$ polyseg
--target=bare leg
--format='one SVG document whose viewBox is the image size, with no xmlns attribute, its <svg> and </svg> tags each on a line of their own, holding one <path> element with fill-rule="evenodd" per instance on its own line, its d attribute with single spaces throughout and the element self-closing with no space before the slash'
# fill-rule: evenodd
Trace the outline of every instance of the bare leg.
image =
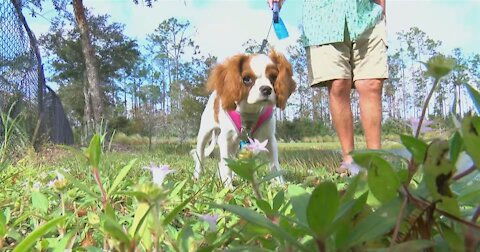
<svg viewBox="0 0 480 252">
<path fill-rule="evenodd" d="M 352 85 L 352 81 L 347 79 L 339 79 L 333 80 L 329 88 L 329 105 L 333 123 L 335 129 L 339 139 L 341 145 L 343 160 L 345 162 L 351 162 L 352 160 L 351 156 L 347 154 L 354 149 L 354 141 L 353 134 L 354 136 L 353 125 L 353 117 L 351 108 L 350 95 Z"/>
<path fill-rule="evenodd" d="M 383 79 L 366 79 L 364 80 L 358 80 L 355 82 L 355 86 L 359 94 L 360 116 L 361 121 L 365 134 L 365 138 L 368 149 L 381 149 L 381 131 L 382 109 L 382 93 Z"/>
</svg>

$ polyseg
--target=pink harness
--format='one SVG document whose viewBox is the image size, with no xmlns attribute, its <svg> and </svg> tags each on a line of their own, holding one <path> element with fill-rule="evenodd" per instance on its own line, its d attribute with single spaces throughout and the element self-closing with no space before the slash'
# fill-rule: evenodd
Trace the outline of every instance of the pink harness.
<svg viewBox="0 0 480 252">
<path fill-rule="evenodd" d="M 269 106 L 264 108 L 262 113 L 258 119 L 255 125 L 252 129 L 251 132 L 247 132 L 247 134 L 253 135 L 255 131 L 261 127 L 273 114 L 273 106 Z M 235 125 L 238 133 L 241 134 L 242 132 L 242 120 L 239 112 L 235 110 L 231 110 L 227 112 L 230 117 L 232 121 Z"/>
</svg>

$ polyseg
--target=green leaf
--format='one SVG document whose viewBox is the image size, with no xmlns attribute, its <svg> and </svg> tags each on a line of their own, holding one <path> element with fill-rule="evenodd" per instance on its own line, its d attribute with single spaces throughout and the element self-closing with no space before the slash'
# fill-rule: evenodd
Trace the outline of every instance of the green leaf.
<svg viewBox="0 0 480 252">
<path fill-rule="evenodd" d="M 178 243 L 180 246 L 180 251 L 190 251 L 189 248 L 192 248 L 194 244 L 193 245 L 194 239 L 194 234 L 191 225 L 185 225 L 183 229 L 179 232 L 178 237 Z"/>
<path fill-rule="evenodd" d="M 432 247 L 436 245 L 434 241 L 426 240 L 412 240 L 406 242 L 394 245 L 389 251 L 396 252 L 415 251 L 426 251 L 424 250 Z"/>
<path fill-rule="evenodd" d="M 36 191 L 33 191 L 31 195 L 32 201 L 32 206 L 36 209 L 38 209 L 41 213 L 46 214 L 48 210 L 49 204 L 49 202 L 46 196 L 40 192 Z"/>
<path fill-rule="evenodd" d="M 328 234 L 331 225 L 335 217 L 339 207 L 339 201 L 340 201 L 337 189 L 335 184 L 329 181 L 320 183 L 315 189 L 310 197 L 307 207 L 306 211 L 308 224 L 310 227 L 318 237 L 325 238 Z"/>
<path fill-rule="evenodd" d="M 267 249 L 259 247 L 260 246 L 234 246 L 236 247 L 230 248 L 226 251 L 231 252 L 247 252 L 245 251 L 252 252 L 271 252 L 272 250 Z M 209 250 L 207 251 L 211 251 L 213 250 Z"/>
<path fill-rule="evenodd" d="M 467 90 L 471 98 L 473 104 L 474 104 L 477 114 L 480 114 L 480 92 L 477 90 L 472 86 L 468 84 L 465 84 Z"/>
<path fill-rule="evenodd" d="M 364 150 L 354 150 L 352 153 L 352 155 L 361 155 L 363 154 L 380 156 L 382 157 L 384 156 L 393 158 L 401 160 L 405 160 L 408 161 L 406 157 L 400 153 L 389 150 L 379 149 L 366 149 Z"/>
<path fill-rule="evenodd" d="M 231 252 L 243 252 L 247 251 L 252 252 L 270 252 L 273 250 L 263 248 L 256 246 L 235 246 L 234 248 L 230 248 L 226 251 Z M 213 250 L 209 250 L 207 251 L 211 251 Z"/>
<path fill-rule="evenodd" d="M 263 184 L 261 183 L 267 182 L 275 178 L 282 176 L 284 173 L 284 172 L 280 170 L 281 171 L 276 170 L 278 171 L 272 171 L 268 173 L 268 174 L 263 177 L 262 178 L 258 183 L 259 184 Z"/>
<path fill-rule="evenodd" d="M 273 211 L 277 212 L 283 204 L 285 198 L 284 191 L 279 191 L 275 196 L 273 199 Z"/>
<path fill-rule="evenodd" d="M 269 203 L 266 201 L 262 199 L 259 199 L 255 198 L 257 206 L 266 214 L 268 215 L 273 213 L 272 209 Z"/>
<path fill-rule="evenodd" d="M 121 225 L 117 221 L 106 215 L 103 215 L 104 224 L 103 226 L 106 232 L 114 238 L 123 243 L 123 244 L 130 245 L 131 241 L 131 239 L 127 233 L 125 233 Z"/>
<path fill-rule="evenodd" d="M 73 236 L 76 232 L 72 231 L 71 232 L 67 234 L 62 238 L 60 239 L 54 248 L 55 249 L 51 252 L 63 252 L 67 251 L 66 249 L 69 244 L 70 241 Z"/>
<path fill-rule="evenodd" d="M 427 155 L 425 161 L 423 165 L 424 171 L 423 181 L 430 193 L 431 197 L 435 200 L 441 200 L 444 196 L 448 197 L 452 197 L 454 196 L 450 188 L 451 178 L 455 171 L 455 165 L 447 158 L 445 154 L 449 152 L 449 143 L 445 140 L 435 140 L 429 145 Z"/>
<path fill-rule="evenodd" d="M 456 163 L 458 158 L 460 154 L 464 148 L 464 145 L 463 140 L 459 132 L 457 131 L 456 131 L 451 138 L 449 142 L 450 146 L 450 158 L 452 162 L 452 163 Z"/>
<path fill-rule="evenodd" d="M 5 224 L 8 224 L 10 222 L 11 216 L 11 211 L 10 207 L 9 207 L 5 208 L 5 209 L 3 213 L 5 218 Z"/>
<path fill-rule="evenodd" d="M 5 213 L 0 213 L 0 239 L 4 239 L 3 238 L 7 232 L 6 219 L 5 215 L 3 214 Z"/>
<path fill-rule="evenodd" d="M 353 199 L 354 196 L 360 179 L 360 176 L 354 176 L 350 181 L 350 182 L 344 194 L 341 196 L 340 203 L 342 203 L 342 204 Z"/>
<path fill-rule="evenodd" d="M 399 200 L 396 199 L 391 202 L 387 203 L 383 205 L 374 212 L 362 219 L 359 223 L 355 225 L 347 239 L 338 249 L 344 248 L 348 248 L 355 245 L 362 243 L 366 241 L 372 240 L 380 236 L 384 235 L 392 229 L 396 222 L 396 219 L 400 210 L 401 204 Z"/>
<path fill-rule="evenodd" d="M 211 206 L 228 211 L 233 213 L 237 215 L 241 218 L 252 224 L 268 229 L 276 238 L 282 239 L 294 246 L 298 249 L 302 251 L 309 251 L 309 249 L 299 242 L 296 238 L 292 236 L 286 231 L 280 227 L 274 224 L 268 219 L 256 212 L 250 209 L 248 209 L 235 205 L 220 204 L 216 204 L 212 203 Z"/>
<path fill-rule="evenodd" d="M 460 217 L 461 216 L 460 207 L 456 198 L 446 197 L 447 196 L 442 196 L 442 200 L 438 203 L 437 204 L 437 208 L 438 208 L 451 214 L 455 216 Z"/>
<path fill-rule="evenodd" d="M 135 237 L 136 236 L 138 232 L 143 232 L 144 228 L 145 230 L 145 225 L 143 225 L 144 222 L 148 214 L 151 209 L 151 207 L 148 203 L 142 202 L 140 202 L 137 207 L 133 218 L 132 223 L 129 229 L 129 235 L 133 237 Z"/>
<path fill-rule="evenodd" d="M 480 117 L 466 116 L 462 122 L 462 131 L 465 149 L 472 159 L 476 165 L 477 169 L 480 169 L 480 147 L 479 149 L 480 143 Z"/>
<path fill-rule="evenodd" d="M 309 193 L 303 188 L 297 185 L 290 185 L 288 188 L 288 193 L 290 200 L 291 205 L 292 203 L 292 209 L 296 216 L 299 222 L 305 225 L 306 226 L 308 226 L 307 219 L 307 214 L 306 214 L 308 202 L 310 197 Z"/>
<path fill-rule="evenodd" d="M 376 154 L 360 152 L 358 153 L 354 153 L 352 157 L 353 157 L 355 163 L 365 168 L 368 168 L 370 165 L 372 159 L 375 155 Z"/>
<path fill-rule="evenodd" d="M 32 232 L 16 246 L 13 252 L 18 252 L 29 251 L 30 249 L 35 243 L 38 239 L 44 235 L 54 227 L 58 224 L 65 220 L 68 216 L 62 216 L 53 219 L 44 224 L 36 229 Z"/>
<path fill-rule="evenodd" d="M 342 204 L 338 213 L 335 218 L 334 222 L 334 226 L 340 225 L 342 222 L 350 220 L 353 216 L 362 211 L 367 201 L 368 197 L 368 191 L 364 193 L 357 199 L 352 199 Z"/>
<path fill-rule="evenodd" d="M 387 161 L 377 156 L 373 156 L 368 169 L 368 175 L 367 179 L 369 188 L 372 193 L 380 202 L 385 203 L 390 201 L 398 195 L 397 189 L 401 186 L 400 181 L 393 169 Z"/>
<path fill-rule="evenodd" d="M 90 144 L 88 148 L 88 158 L 90 166 L 98 168 L 100 160 L 101 152 L 101 143 L 100 136 L 97 134 L 95 134 L 92 138 L 90 142 Z"/>
<path fill-rule="evenodd" d="M 352 221 L 354 220 L 354 216 L 356 216 L 364 210 L 368 197 L 368 191 L 364 193 L 357 199 L 352 199 L 341 205 L 339 212 L 336 216 L 334 221 L 332 225 L 333 228 L 331 233 L 335 233 L 335 241 L 337 245 L 342 244 L 346 241 L 349 235 L 350 230 L 352 229 L 353 225 Z"/>
<path fill-rule="evenodd" d="M 98 195 L 89 189 L 89 188 L 79 181 L 74 177 L 68 173 L 62 170 L 57 171 L 62 174 L 67 180 L 86 193 L 95 198 L 99 198 L 99 195 Z"/>
<path fill-rule="evenodd" d="M 256 171 L 256 167 L 255 160 L 253 159 L 241 159 L 237 160 L 229 159 L 225 159 L 226 162 L 228 167 L 240 177 L 250 182 L 252 182 L 254 178 L 254 172 Z"/>
<path fill-rule="evenodd" d="M 167 225 L 177 216 L 179 212 L 181 212 L 184 208 L 190 201 L 196 197 L 196 194 L 192 196 L 183 201 L 180 205 L 176 206 L 165 218 L 163 221 L 163 225 Z"/>
<path fill-rule="evenodd" d="M 417 164 L 419 164 L 423 163 L 426 153 L 428 145 L 426 143 L 419 139 L 412 136 L 404 135 L 400 135 L 400 138 L 402 143 L 409 151 L 412 154 L 414 162 Z"/>
<path fill-rule="evenodd" d="M 443 237 L 446 241 L 451 250 L 453 250 L 464 247 L 464 243 L 463 236 L 456 232 L 446 225 L 444 223 L 440 222 L 441 231 L 443 231 L 441 233 Z"/>
<path fill-rule="evenodd" d="M 117 188 L 122 180 L 124 179 L 133 166 L 133 165 L 136 161 L 136 159 L 132 159 L 126 166 L 125 165 L 122 169 L 118 174 L 110 187 L 107 194 L 110 196 L 111 195 L 117 190 Z"/>
<path fill-rule="evenodd" d="M 184 181 L 179 182 L 171 192 L 169 195 L 170 198 L 173 199 L 177 197 L 178 193 L 182 190 L 185 185 L 187 181 L 187 179 L 182 180 Z"/>
</svg>

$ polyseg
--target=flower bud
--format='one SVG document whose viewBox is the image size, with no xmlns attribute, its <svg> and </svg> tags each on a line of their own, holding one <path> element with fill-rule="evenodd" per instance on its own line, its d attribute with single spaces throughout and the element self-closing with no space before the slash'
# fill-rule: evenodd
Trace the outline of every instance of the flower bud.
<svg viewBox="0 0 480 252">
<path fill-rule="evenodd" d="M 432 57 L 426 62 L 428 63 L 423 63 L 427 68 L 427 75 L 434 77 L 435 79 L 439 79 L 450 73 L 455 66 L 456 64 L 455 59 L 451 57 L 446 57 L 442 54 L 438 54 L 438 55 Z"/>
</svg>

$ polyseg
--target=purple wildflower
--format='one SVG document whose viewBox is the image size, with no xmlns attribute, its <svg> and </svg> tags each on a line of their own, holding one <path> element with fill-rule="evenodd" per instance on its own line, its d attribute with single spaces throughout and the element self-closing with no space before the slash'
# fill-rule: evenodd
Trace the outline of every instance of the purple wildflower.
<svg viewBox="0 0 480 252">
<path fill-rule="evenodd" d="M 409 122 L 412 130 L 412 135 L 415 135 L 417 129 L 419 124 L 419 118 L 418 118 L 412 117 L 414 118 L 410 118 Z M 432 124 L 432 121 L 424 119 L 420 131 L 420 133 L 425 133 L 431 131 L 430 125 Z"/>
<path fill-rule="evenodd" d="M 150 166 L 144 167 L 146 169 L 151 171 L 152 173 L 153 181 L 156 185 L 161 187 L 166 176 L 167 175 L 170 173 L 175 172 L 167 165 L 165 165 L 157 166 L 152 163 L 151 162 Z"/>
<path fill-rule="evenodd" d="M 250 151 L 255 155 L 256 155 L 261 152 L 268 152 L 268 150 L 266 147 L 268 143 L 268 139 L 262 142 L 256 139 L 253 139 L 249 138 L 249 143 L 246 148 Z"/>
<path fill-rule="evenodd" d="M 204 215 L 200 215 L 200 219 L 201 219 L 209 224 L 209 231 L 214 232 L 217 230 L 217 226 L 216 225 L 219 217 L 220 216 L 216 214 L 212 215 L 206 214 Z"/>
</svg>

